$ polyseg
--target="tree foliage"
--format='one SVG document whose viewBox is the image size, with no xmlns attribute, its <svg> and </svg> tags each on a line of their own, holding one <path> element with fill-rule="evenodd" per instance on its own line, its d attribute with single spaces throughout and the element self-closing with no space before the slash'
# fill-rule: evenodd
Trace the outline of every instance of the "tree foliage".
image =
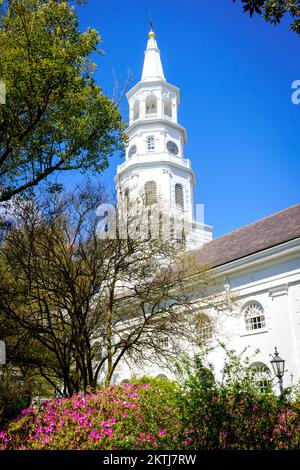
<svg viewBox="0 0 300 470">
<path fill-rule="evenodd" d="M 76 170 L 83 172 L 90 169 L 100 173 L 108 164 L 108 159 L 114 152 L 122 149 L 123 127 L 117 106 L 102 92 L 93 79 L 95 65 L 90 58 L 92 53 L 101 53 L 99 46 L 101 39 L 97 31 L 91 28 L 81 33 L 75 8 L 67 0 L 9 0 L 2 4 L 0 12 L 0 78 L 6 85 L 6 104 L 0 107 L 0 201 L 7 201 L 17 194 L 33 189 L 38 183 L 57 171 Z"/>
<path fill-rule="evenodd" d="M 255 13 L 261 15 L 268 23 L 276 25 L 276 24 L 280 23 L 284 16 L 289 16 L 292 20 L 291 26 L 291 30 L 297 32 L 295 33 L 300 34 L 300 0 L 240 0 L 244 4 L 243 8 L 245 12 L 249 12 L 251 18 Z M 236 0 L 232 1 L 236 3 Z"/>
<path fill-rule="evenodd" d="M 201 289 L 201 297 L 191 295 L 190 288 L 185 279 L 185 266 L 181 248 L 176 240 L 169 241 L 154 239 L 120 237 L 117 232 L 115 239 L 101 238 L 97 231 L 96 207 L 107 198 L 103 188 L 98 189 L 88 186 L 72 195 L 54 194 L 40 200 L 33 200 L 14 205 L 14 224 L 0 248 L 0 283 L 1 293 L 0 308 L 7 321 L 15 325 L 16 334 L 28 336 L 32 345 L 37 343 L 40 347 L 30 347 L 26 354 L 19 354 L 18 364 L 29 361 L 53 386 L 67 394 L 71 394 L 89 385 L 95 388 L 100 379 L 108 386 L 115 371 L 122 361 L 132 365 L 138 363 L 169 364 L 177 355 L 184 340 L 197 342 L 198 335 L 195 318 L 195 314 L 215 306 L 221 309 L 227 304 L 228 298 L 223 299 L 219 292 L 219 284 L 205 271 L 199 274 L 197 281 L 198 294 Z M 162 340 L 169 337 L 169 348 Z"/>
</svg>

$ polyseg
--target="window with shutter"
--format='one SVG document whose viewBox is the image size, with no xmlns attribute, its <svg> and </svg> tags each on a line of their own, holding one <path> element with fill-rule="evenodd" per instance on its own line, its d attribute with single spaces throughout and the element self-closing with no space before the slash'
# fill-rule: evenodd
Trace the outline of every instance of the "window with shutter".
<svg viewBox="0 0 300 470">
<path fill-rule="evenodd" d="M 184 198 L 183 187 L 182 185 L 177 183 L 175 186 L 175 200 L 176 206 L 182 209 L 183 211 L 184 207 Z"/>
<path fill-rule="evenodd" d="M 145 185 L 145 189 L 146 205 L 150 205 L 156 203 L 157 201 L 157 187 L 156 182 L 152 181 L 148 181 Z"/>
</svg>

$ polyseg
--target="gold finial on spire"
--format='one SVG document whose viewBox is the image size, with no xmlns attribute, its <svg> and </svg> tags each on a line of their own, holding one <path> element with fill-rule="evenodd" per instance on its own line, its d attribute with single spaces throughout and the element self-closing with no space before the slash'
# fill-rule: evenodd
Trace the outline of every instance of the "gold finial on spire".
<svg viewBox="0 0 300 470">
<path fill-rule="evenodd" d="M 155 34 L 153 30 L 153 25 L 152 21 L 151 10 L 150 11 L 149 19 L 150 27 L 150 31 L 148 37 L 149 35 L 149 39 L 152 38 L 154 39 L 155 38 Z"/>
</svg>

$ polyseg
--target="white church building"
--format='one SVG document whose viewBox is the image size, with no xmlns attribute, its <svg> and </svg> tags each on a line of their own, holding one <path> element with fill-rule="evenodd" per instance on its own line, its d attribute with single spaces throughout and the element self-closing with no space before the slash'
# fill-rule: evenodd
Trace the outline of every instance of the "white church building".
<svg viewBox="0 0 300 470">
<path fill-rule="evenodd" d="M 180 101 L 180 89 L 166 81 L 154 32 L 150 30 L 141 79 L 127 94 L 129 113 L 128 143 L 125 162 L 118 166 L 115 180 L 118 194 L 121 200 L 129 194 L 133 199 L 143 191 L 147 199 L 164 201 L 169 215 L 192 229 L 187 230 L 186 245 L 187 250 L 193 250 L 194 263 L 191 271 L 186 276 L 197 281 L 197 266 L 209 265 L 224 281 L 224 288 L 236 293 L 238 298 L 235 315 L 219 318 L 220 340 L 224 341 L 229 349 L 234 349 L 238 352 L 247 347 L 249 356 L 259 349 L 254 363 L 274 376 L 269 359 L 276 346 L 280 355 L 285 361 L 284 385 L 288 386 L 300 380 L 300 203 L 218 238 L 212 240 L 212 229 L 201 220 L 195 221 L 194 204 L 195 177 L 190 160 L 185 158 L 186 129 L 178 123 L 177 112 Z M 224 352 L 217 346 L 211 357 L 217 375 L 222 372 Z M 140 371 L 119 368 L 115 381 L 127 379 Z M 164 374 L 170 377 L 170 371 L 154 367 L 148 371 L 150 375 Z"/>
</svg>

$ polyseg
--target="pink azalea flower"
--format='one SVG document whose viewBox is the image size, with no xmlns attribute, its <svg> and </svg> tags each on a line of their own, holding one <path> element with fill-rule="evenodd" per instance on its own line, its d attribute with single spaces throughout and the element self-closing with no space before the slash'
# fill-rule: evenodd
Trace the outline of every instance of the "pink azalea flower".
<svg viewBox="0 0 300 470">
<path fill-rule="evenodd" d="M 107 428 L 103 430 L 103 434 L 104 434 L 109 437 L 112 437 L 112 430 L 111 428 Z"/>
<path fill-rule="evenodd" d="M 90 436 L 91 437 L 95 440 L 100 440 L 102 436 L 100 436 L 102 435 L 94 431 L 91 431 Z"/>
</svg>

